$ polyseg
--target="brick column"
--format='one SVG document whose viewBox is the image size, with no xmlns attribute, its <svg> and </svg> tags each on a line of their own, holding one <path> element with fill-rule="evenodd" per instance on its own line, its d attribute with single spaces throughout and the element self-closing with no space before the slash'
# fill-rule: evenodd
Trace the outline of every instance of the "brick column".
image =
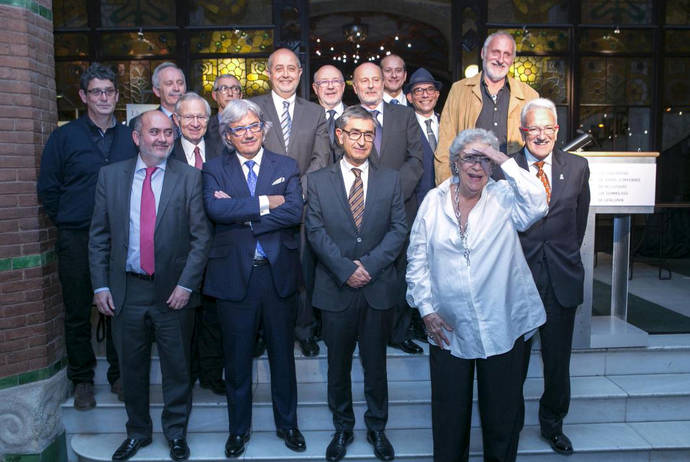
<svg viewBox="0 0 690 462">
<path fill-rule="evenodd" d="M 36 193 L 36 182 L 42 149 L 57 121 L 54 71 L 52 7 L 50 0 L 0 0 L 0 457 L 5 454 L 6 460 L 60 461 L 66 458 L 64 434 L 59 405 L 66 398 L 67 386 L 64 369 L 63 313 L 54 251 L 55 230 L 39 208 Z"/>
</svg>

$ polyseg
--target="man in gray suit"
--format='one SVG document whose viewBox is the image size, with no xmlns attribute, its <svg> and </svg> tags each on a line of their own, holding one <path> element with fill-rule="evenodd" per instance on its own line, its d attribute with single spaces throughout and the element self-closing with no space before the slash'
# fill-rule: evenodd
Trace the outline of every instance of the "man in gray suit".
<svg viewBox="0 0 690 462">
<path fill-rule="evenodd" d="M 377 64 L 365 63 L 356 68 L 353 75 L 353 88 L 359 99 L 362 106 L 374 116 L 376 124 L 376 137 L 371 155 L 372 162 L 382 167 L 387 167 L 399 171 L 402 193 L 409 225 L 413 223 L 418 205 L 415 191 L 423 172 L 423 153 L 418 122 L 413 111 L 406 107 L 383 102 L 383 72 Z M 412 310 L 401 297 L 394 319 L 394 324 L 391 340 L 391 346 L 398 348 L 407 353 L 421 353 L 422 349 L 411 340 L 410 326 L 412 317 Z M 404 252 L 399 256 L 397 264 L 400 273 L 404 278 L 406 262 Z"/>
<path fill-rule="evenodd" d="M 273 152 L 286 155 L 297 161 L 303 190 L 306 194 L 306 174 L 320 169 L 331 163 L 331 152 L 326 120 L 323 107 L 296 96 L 302 70 L 298 57 L 289 49 L 282 48 L 273 52 L 268 59 L 268 69 L 272 92 L 251 99 L 263 110 L 266 120 L 273 124 L 273 129 L 269 131 L 264 140 L 264 147 Z M 305 356 L 315 356 L 320 352 L 315 338 L 316 320 L 306 290 L 300 289 L 295 335 Z M 310 275 L 313 271 L 312 255 L 304 245 L 301 252 L 303 268 L 303 285 L 310 285 Z"/>
<path fill-rule="evenodd" d="M 162 368 L 164 406 L 162 418 L 163 431 L 170 445 L 170 455 L 173 460 L 185 460 L 189 457 L 186 430 L 191 404 L 190 367 L 190 339 L 193 323 L 193 312 L 185 308 L 199 305 L 199 288 L 210 243 L 210 225 L 204 212 L 200 171 L 183 163 L 168 159 L 173 145 L 173 122 L 160 111 L 147 111 L 137 120 L 132 137 L 139 150 L 139 155 L 135 158 L 110 165 L 100 170 L 96 190 L 94 212 L 90 229 L 89 258 L 96 305 L 101 313 L 113 317 L 112 326 L 114 340 L 119 353 L 125 405 L 128 416 L 127 437 L 113 455 L 113 460 L 126 460 L 135 455 L 138 449 L 151 443 L 152 424 L 149 412 L 149 394 L 148 379 L 152 338 L 156 340 Z"/>
</svg>

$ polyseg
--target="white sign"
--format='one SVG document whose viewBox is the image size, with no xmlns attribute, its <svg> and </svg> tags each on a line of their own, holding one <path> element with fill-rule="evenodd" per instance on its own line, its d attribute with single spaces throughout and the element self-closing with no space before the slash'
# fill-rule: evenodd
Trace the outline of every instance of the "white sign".
<svg viewBox="0 0 690 462">
<path fill-rule="evenodd" d="M 656 163 L 620 163 L 590 162 L 590 179 L 589 183 L 591 194 L 590 206 L 655 206 Z"/>
</svg>

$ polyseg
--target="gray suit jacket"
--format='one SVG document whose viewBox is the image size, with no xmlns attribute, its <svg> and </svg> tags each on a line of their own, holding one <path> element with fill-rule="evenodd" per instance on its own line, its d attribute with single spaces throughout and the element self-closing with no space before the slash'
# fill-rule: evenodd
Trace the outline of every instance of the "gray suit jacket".
<svg viewBox="0 0 690 462">
<path fill-rule="evenodd" d="M 221 141 L 219 145 L 219 139 L 215 139 L 207 135 L 204 136 L 206 161 L 208 161 L 223 154 L 225 146 Z M 182 136 L 175 140 L 173 150 L 169 158 L 185 163 L 187 162 L 182 143 Z"/>
<path fill-rule="evenodd" d="M 260 106 L 264 113 L 265 120 L 273 122 L 273 127 L 266 136 L 263 144 L 265 148 L 275 153 L 287 155 L 297 161 L 301 178 L 308 173 L 321 169 L 331 163 L 330 141 L 327 130 L 327 124 L 323 108 L 316 104 L 299 97 L 295 97 L 295 105 L 292 120 L 292 126 L 289 145 L 286 151 L 281 129 L 280 116 L 276 111 L 270 91 L 269 93 L 252 98 L 251 100 Z M 304 178 L 302 178 L 303 187 L 305 187 Z"/>
<path fill-rule="evenodd" d="M 210 224 L 206 217 L 203 206 L 201 171 L 170 158 L 167 163 L 157 214 L 154 238 L 156 271 L 154 280 L 157 300 L 163 305 L 177 285 L 195 290 L 187 306 L 198 306 L 200 302 L 198 292 L 210 246 L 211 234 Z M 126 263 L 129 240 L 129 221 L 131 188 L 137 157 L 106 166 L 100 170 L 95 195 L 95 206 L 90 230 L 89 245 L 89 256 L 92 288 L 109 287 L 114 301 L 116 316 L 122 308 L 126 291 Z"/>
</svg>

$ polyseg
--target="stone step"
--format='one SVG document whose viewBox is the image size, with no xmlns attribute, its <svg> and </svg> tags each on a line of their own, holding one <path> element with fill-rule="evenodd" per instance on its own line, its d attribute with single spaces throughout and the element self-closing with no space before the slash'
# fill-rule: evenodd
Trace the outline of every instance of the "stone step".
<svg viewBox="0 0 690 462">
<path fill-rule="evenodd" d="M 690 373 L 690 347 L 686 345 L 680 346 L 573 350 L 571 362 L 571 376 L 637 375 L 642 374 Z M 387 365 L 389 381 L 404 381 L 429 380 L 428 345 L 420 342 L 424 350 L 424 354 L 410 355 L 389 347 Z M 296 370 L 298 383 L 327 382 L 327 369 L 326 348 L 323 342 L 319 342 L 321 349 L 320 356 L 313 358 L 307 358 L 302 355 L 299 348 L 295 348 Z M 270 373 L 266 354 L 254 361 L 254 383 L 265 383 L 270 381 Z M 531 355 L 528 377 L 543 377 L 541 357 L 539 350 L 535 348 Z M 99 357 L 94 381 L 98 384 L 107 384 L 106 376 L 107 362 L 104 357 Z M 150 380 L 152 384 L 161 384 L 160 362 L 155 353 L 152 357 Z M 363 381 L 361 362 L 356 360 L 353 363 L 352 377 L 354 381 Z"/>
<path fill-rule="evenodd" d="M 564 431 L 571 439 L 576 451 L 567 462 L 619 462 L 680 461 L 687 462 L 690 458 L 690 421 L 628 424 L 616 423 L 565 425 Z M 324 459 L 325 450 L 333 431 L 304 431 L 308 449 L 302 453 L 296 453 L 287 449 L 273 431 L 260 432 L 254 431 L 241 460 L 273 462 L 289 462 Z M 418 462 L 432 462 L 432 438 L 430 429 L 391 429 L 386 432 L 396 451 L 396 460 L 406 460 Z M 70 445 L 78 460 L 84 462 L 110 461 L 114 451 L 126 436 L 121 433 L 75 435 L 71 438 Z M 228 434 L 221 432 L 197 433 L 192 431 L 188 436 L 191 453 L 190 461 L 225 461 L 224 444 Z M 538 426 L 527 426 L 521 433 L 518 460 L 522 462 L 563 462 L 563 457 L 554 453 L 545 441 L 540 438 Z M 154 443 L 140 450 L 136 456 L 129 460 L 153 462 L 169 460 L 168 447 L 162 434 L 158 433 L 154 435 Z M 371 447 L 366 441 L 365 431 L 357 429 L 354 442 L 348 447 L 347 460 L 356 460 L 360 462 L 375 462 Z M 470 461 L 481 462 L 481 431 L 474 428 L 471 435 Z"/>
<path fill-rule="evenodd" d="M 570 424 L 591 423 L 686 420 L 690 414 L 690 373 L 649 375 L 573 377 L 572 382 L 572 401 L 566 422 Z M 426 381 L 389 382 L 389 416 L 388 429 L 431 428 L 430 383 Z M 88 412 L 74 410 L 72 397 L 63 404 L 63 421 L 68 433 L 107 433 L 125 427 L 126 417 L 124 406 L 106 386 L 97 386 L 97 408 Z M 194 390 L 194 402 L 188 429 L 195 432 L 223 432 L 227 427 L 227 406 L 225 398 L 197 386 Z M 327 403 L 326 383 L 300 383 L 298 387 L 299 406 L 298 415 L 300 428 L 304 430 L 319 430 L 332 426 L 332 418 Z M 269 384 L 256 384 L 253 393 L 253 428 L 257 431 L 269 431 L 274 428 Z M 538 424 L 538 401 L 543 389 L 543 380 L 539 378 L 528 378 L 524 389 L 526 412 L 525 423 L 532 426 Z M 161 431 L 162 392 L 160 385 L 153 385 L 151 389 L 150 410 L 155 431 Z M 363 429 L 363 415 L 366 408 L 362 383 L 354 382 L 352 390 L 357 429 Z M 472 425 L 479 426 L 476 389 Z"/>
</svg>

